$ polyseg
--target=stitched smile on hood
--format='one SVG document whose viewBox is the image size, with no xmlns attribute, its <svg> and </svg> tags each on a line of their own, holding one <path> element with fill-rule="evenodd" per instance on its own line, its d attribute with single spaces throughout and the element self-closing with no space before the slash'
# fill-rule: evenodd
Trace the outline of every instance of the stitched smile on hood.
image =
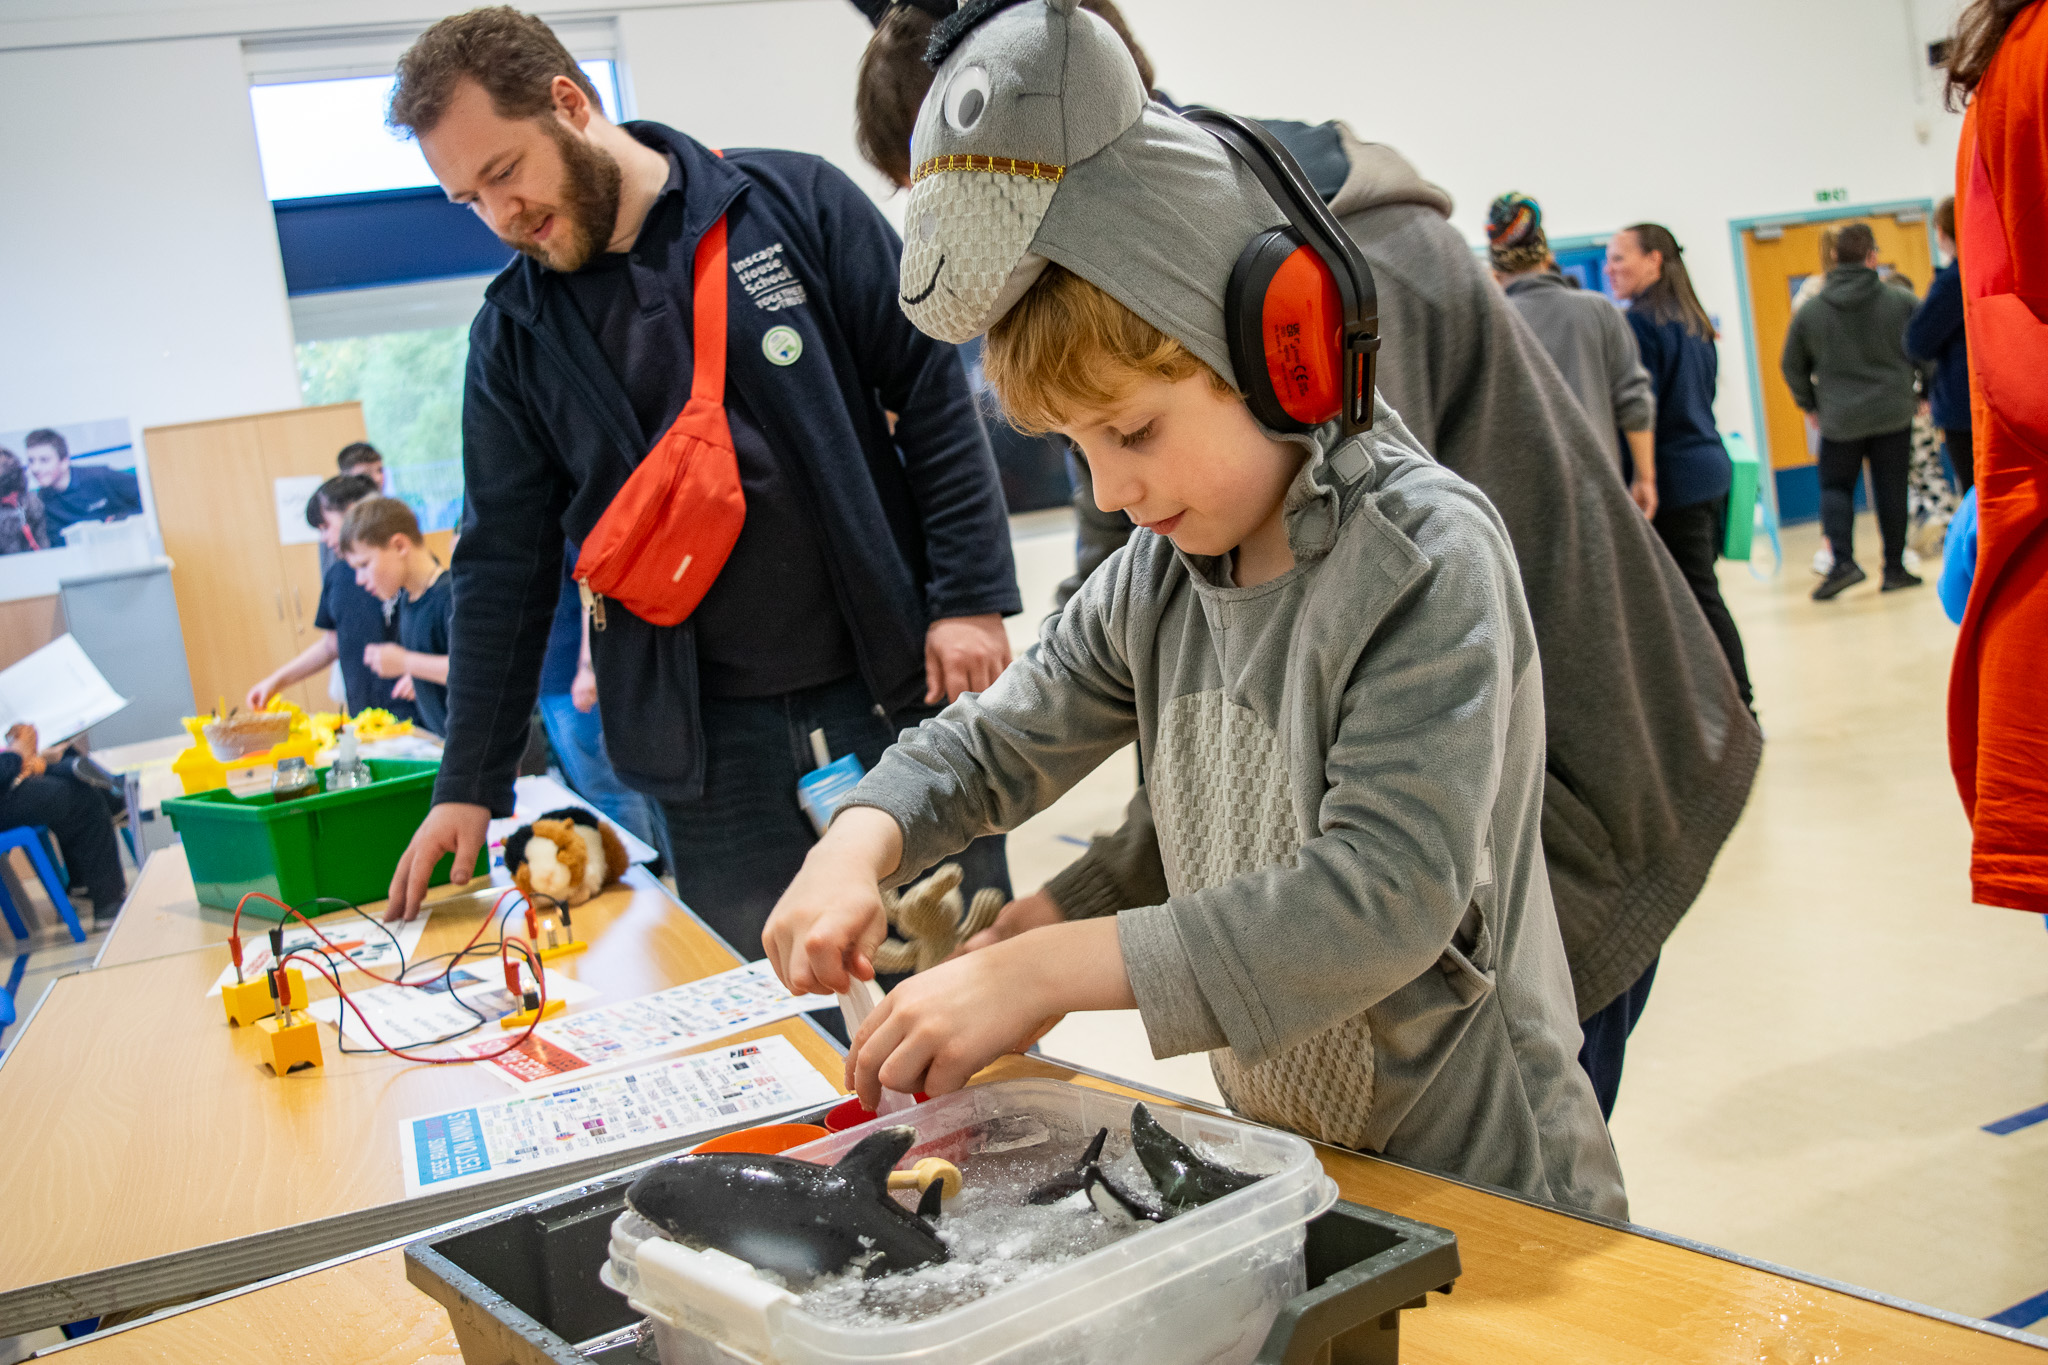
<svg viewBox="0 0 2048 1365">
<path fill-rule="evenodd" d="M 1104 23 L 1066 0 L 1027 4 L 982 0 L 968 5 L 936 29 L 927 59 L 938 67 L 911 140 L 914 162 L 901 270 L 901 305 L 916 327 L 938 339 L 959 343 L 981 334 L 1030 287 L 1046 261 L 1029 249 L 1068 166 L 1095 154 L 1138 119 L 1145 100 L 1129 53 Z M 1069 99 L 1079 89 L 1099 97 Z"/>
</svg>

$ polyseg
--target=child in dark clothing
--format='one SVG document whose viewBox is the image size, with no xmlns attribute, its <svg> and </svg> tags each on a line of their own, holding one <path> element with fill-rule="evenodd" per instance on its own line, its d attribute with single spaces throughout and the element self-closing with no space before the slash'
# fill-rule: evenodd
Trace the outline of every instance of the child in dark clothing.
<svg viewBox="0 0 2048 1365">
<path fill-rule="evenodd" d="M 339 549 L 361 587 L 383 601 L 398 600 L 399 642 L 369 645 L 364 652 L 364 664 L 379 677 L 410 680 L 419 724 L 436 735 L 446 734 L 449 628 L 453 594 L 442 564 L 427 550 L 416 519 L 409 507 L 395 499 L 373 496 L 352 508 L 340 532 Z"/>
</svg>

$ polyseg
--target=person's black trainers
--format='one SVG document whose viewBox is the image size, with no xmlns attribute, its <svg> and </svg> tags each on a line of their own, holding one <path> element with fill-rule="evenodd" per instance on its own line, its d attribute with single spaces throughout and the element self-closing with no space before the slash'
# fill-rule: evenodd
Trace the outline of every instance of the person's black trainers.
<svg viewBox="0 0 2048 1365">
<path fill-rule="evenodd" d="M 1890 592 L 1895 590 L 1920 586 L 1925 582 L 1923 578 L 1901 567 L 1886 570 L 1882 583 L 1881 592 Z"/>
<path fill-rule="evenodd" d="M 1827 601 L 1848 588 L 1864 581 L 1868 576 L 1853 560 L 1835 564 L 1811 595 L 1814 601 Z"/>
</svg>

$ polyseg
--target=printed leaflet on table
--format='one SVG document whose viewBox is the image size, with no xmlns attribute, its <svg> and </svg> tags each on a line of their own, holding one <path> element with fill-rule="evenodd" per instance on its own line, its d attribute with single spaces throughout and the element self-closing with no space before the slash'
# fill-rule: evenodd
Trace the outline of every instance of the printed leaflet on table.
<svg viewBox="0 0 2048 1365">
<path fill-rule="evenodd" d="M 656 1145 L 678 1147 L 690 1135 L 759 1122 L 833 1100 L 839 1092 L 784 1038 L 774 1037 L 586 1080 L 548 1092 L 520 1096 L 401 1122 L 400 1140 L 407 1197 L 470 1185 L 603 1153 Z"/>
<path fill-rule="evenodd" d="M 524 1045 L 486 1063 L 516 1088 L 553 1085 L 567 1075 L 628 1063 L 710 1041 L 803 1012 L 831 1007 L 837 1002 L 830 996 L 793 997 L 780 983 L 767 962 L 756 962 L 658 993 L 545 1021 Z M 473 1054 L 493 1050 L 494 1042 L 466 1043 L 462 1050 Z"/>
<path fill-rule="evenodd" d="M 469 1030 L 485 1029 L 474 1036 L 501 1048 L 518 1033 L 497 1028 L 496 1020 L 519 1009 L 522 1003 L 507 990 L 501 973 L 470 964 L 425 987 L 385 985 L 349 993 L 352 1009 L 345 1009 L 339 997 L 331 996 L 310 1002 L 305 1011 L 318 1022 L 340 1027 L 349 1046 L 373 1049 L 378 1043 L 408 1049 L 427 1046 Z M 597 990 L 550 968 L 546 974 L 546 999 L 574 1004 L 596 997 Z M 377 1034 L 372 1039 L 364 1025 Z"/>
</svg>

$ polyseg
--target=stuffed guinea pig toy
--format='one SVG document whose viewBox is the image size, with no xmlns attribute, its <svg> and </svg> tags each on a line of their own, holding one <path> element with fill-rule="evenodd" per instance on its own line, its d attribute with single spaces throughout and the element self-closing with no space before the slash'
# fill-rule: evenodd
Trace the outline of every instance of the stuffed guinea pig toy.
<svg viewBox="0 0 2048 1365">
<path fill-rule="evenodd" d="M 530 898 L 545 897 L 570 907 L 580 906 L 620 879 L 629 864 L 624 847 L 614 832 L 583 808 L 566 808 L 548 813 L 508 835 L 504 847 L 506 867 L 516 886 Z"/>
</svg>

